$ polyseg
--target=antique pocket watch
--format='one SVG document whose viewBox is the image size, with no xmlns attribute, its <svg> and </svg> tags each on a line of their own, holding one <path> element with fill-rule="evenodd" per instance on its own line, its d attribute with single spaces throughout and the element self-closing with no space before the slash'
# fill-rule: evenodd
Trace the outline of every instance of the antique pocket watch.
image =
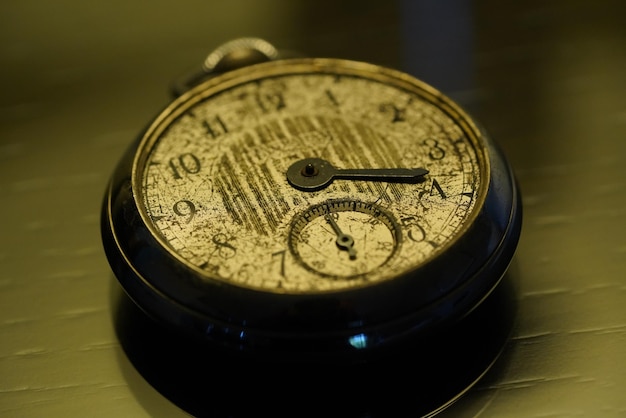
<svg viewBox="0 0 626 418">
<path fill-rule="evenodd" d="M 475 120 L 442 93 L 407 74 L 368 63 L 322 58 L 278 58 L 271 44 L 248 37 L 225 44 L 208 57 L 204 75 L 185 82 L 190 86 L 155 118 L 123 157 L 112 177 L 104 201 L 102 221 L 103 242 L 112 269 L 130 298 L 153 318 L 199 340 L 229 350 L 287 359 L 350 358 L 389 349 L 457 321 L 477 306 L 502 279 L 517 245 L 521 224 L 521 203 L 514 176 L 506 159 Z"/>
</svg>

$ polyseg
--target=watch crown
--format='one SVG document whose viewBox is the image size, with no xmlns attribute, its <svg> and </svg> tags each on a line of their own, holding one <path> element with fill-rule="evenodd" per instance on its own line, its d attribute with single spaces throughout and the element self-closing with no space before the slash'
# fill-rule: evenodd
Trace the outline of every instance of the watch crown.
<svg viewBox="0 0 626 418">
<path fill-rule="evenodd" d="M 278 59 L 280 55 L 277 49 L 270 43 L 260 38 L 248 37 L 234 39 L 222 44 L 212 51 L 205 59 L 202 64 L 200 69 L 197 69 L 185 75 L 174 81 L 171 91 L 174 97 L 178 97 L 193 87 L 210 77 L 222 73 L 251 65 Z"/>
<path fill-rule="evenodd" d="M 224 72 L 254 64 L 273 60 L 278 58 L 279 54 L 276 48 L 270 43 L 260 38 L 247 37 L 231 40 L 221 45 L 211 52 L 204 61 L 202 65 L 203 70 L 207 73 L 219 73 Z"/>
</svg>

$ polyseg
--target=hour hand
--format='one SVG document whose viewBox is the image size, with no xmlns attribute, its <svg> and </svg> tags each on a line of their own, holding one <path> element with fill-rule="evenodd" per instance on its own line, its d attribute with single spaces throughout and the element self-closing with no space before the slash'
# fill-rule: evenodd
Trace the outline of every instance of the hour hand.
<svg viewBox="0 0 626 418">
<path fill-rule="evenodd" d="M 424 175 L 428 174 L 428 170 L 421 168 L 365 168 L 337 169 L 332 164 L 325 160 L 317 158 L 305 158 L 294 163 L 287 169 L 287 180 L 294 187 L 300 190 L 307 191 L 314 191 L 322 189 L 328 186 L 334 179 L 363 180 L 391 182 L 404 182 L 408 183 L 420 181 Z"/>
</svg>

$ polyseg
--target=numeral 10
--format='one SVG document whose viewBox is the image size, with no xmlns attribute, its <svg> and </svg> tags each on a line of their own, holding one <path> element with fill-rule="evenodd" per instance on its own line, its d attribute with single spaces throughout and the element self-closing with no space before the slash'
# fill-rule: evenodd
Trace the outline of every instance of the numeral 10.
<svg viewBox="0 0 626 418">
<path fill-rule="evenodd" d="M 190 153 L 185 153 L 175 158 L 170 159 L 169 164 L 170 169 L 172 170 L 173 176 L 176 179 L 182 179 L 182 173 L 192 174 L 196 174 L 200 171 L 201 167 L 200 161 L 194 154 Z"/>
</svg>

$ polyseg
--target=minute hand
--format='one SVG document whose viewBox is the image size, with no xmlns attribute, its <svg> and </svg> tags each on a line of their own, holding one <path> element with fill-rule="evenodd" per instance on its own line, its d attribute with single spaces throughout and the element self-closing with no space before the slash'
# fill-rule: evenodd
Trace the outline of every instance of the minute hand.
<svg viewBox="0 0 626 418">
<path fill-rule="evenodd" d="M 360 169 L 335 169 L 333 176 L 336 179 L 365 180 L 400 181 L 406 181 L 417 180 L 426 174 L 428 174 L 428 170 L 421 168 L 364 168 Z"/>
<path fill-rule="evenodd" d="M 307 158 L 296 162 L 291 165 L 287 171 L 287 179 L 292 186 L 300 190 L 307 191 L 314 191 L 319 190 L 327 186 L 335 179 L 360 180 L 365 180 L 391 182 L 407 182 L 407 183 L 419 181 L 424 175 L 428 174 L 428 170 L 421 168 L 362 168 L 338 169 L 333 166 L 328 161 L 317 158 Z"/>
</svg>

